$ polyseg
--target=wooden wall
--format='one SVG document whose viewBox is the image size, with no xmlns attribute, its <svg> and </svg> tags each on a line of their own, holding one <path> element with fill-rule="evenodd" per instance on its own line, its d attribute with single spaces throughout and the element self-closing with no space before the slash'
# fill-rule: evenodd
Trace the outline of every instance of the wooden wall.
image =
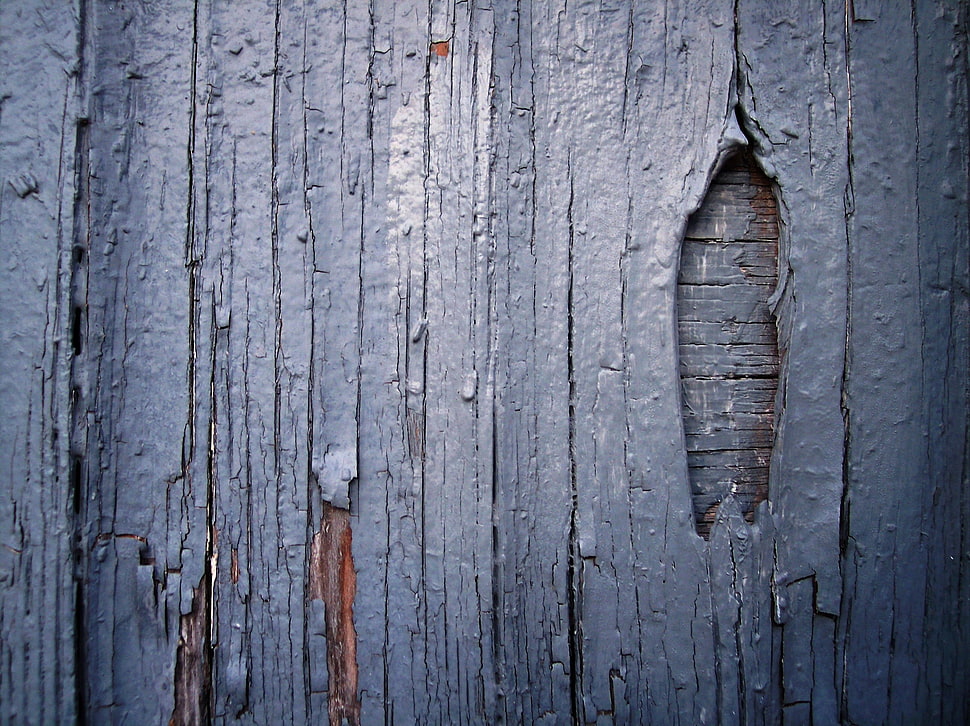
<svg viewBox="0 0 970 726">
<path fill-rule="evenodd" d="M 970 720 L 970 568 L 968 460 L 968 190 L 968 13 L 966 1 L 569 0 L 424 2 L 30 0 L 0 4 L 0 311 L 0 473 L 0 723 L 573 723 L 963 723 Z M 732 497 L 721 503 L 707 542 L 695 532 L 683 427 L 676 305 L 678 268 L 688 216 L 701 205 L 720 159 L 746 145 L 773 185 L 780 216 L 779 283 L 772 300 L 783 344 L 768 495 L 749 523 Z"/>
</svg>

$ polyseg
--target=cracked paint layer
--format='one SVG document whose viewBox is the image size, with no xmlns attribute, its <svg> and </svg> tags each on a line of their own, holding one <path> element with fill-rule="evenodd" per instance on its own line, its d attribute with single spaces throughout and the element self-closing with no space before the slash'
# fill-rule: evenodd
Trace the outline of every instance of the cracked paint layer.
<svg viewBox="0 0 970 726">
<path fill-rule="evenodd" d="M 3 472 L 0 482 L 0 721 L 166 723 L 169 719 L 285 723 L 715 723 L 968 721 L 968 563 L 963 523 L 970 515 L 967 479 L 968 236 L 967 3 L 816 0 L 784 6 L 764 0 L 399 2 L 74 2 L 0 3 L 0 236 L 7 256 L 0 272 Z M 779 286 L 770 301 L 784 346 L 768 502 L 721 502 L 706 541 L 696 535 L 681 406 L 676 302 L 678 261 L 687 226 L 729 151 L 743 141 L 779 193 Z"/>
</svg>

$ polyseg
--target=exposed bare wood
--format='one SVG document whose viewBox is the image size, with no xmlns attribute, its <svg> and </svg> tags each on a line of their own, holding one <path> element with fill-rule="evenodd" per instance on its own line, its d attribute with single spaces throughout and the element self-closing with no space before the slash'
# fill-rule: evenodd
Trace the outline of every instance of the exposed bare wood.
<svg viewBox="0 0 970 726">
<path fill-rule="evenodd" d="M 174 692 L 175 707 L 169 722 L 170 726 L 201 726 L 211 722 L 211 669 L 212 665 L 210 631 L 211 626 L 209 592 L 208 586 L 201 585 L 194 591 L 191 611 L 180 618 L 178 647 L 176 653 Z"/>
<path fill-rule="evenodd" d="M 326 609 L 327 664 L 329 675 L 329 723 L 333 726 L 360 726 L 360 706 L 358 700 L 357 635 L 354 620 L 354 601 L 356 593 L 356 573 L 354 567 L 352 549 L 352 534 L 349 511 L 324 503 L 320 530 L 314 534 L 311 551 L 309 580 L 311 598 L 323 601 Z"/>
<path fill-rule="evenodd" d="M 680 362 L 685 437 L 698 534 L 708 539 L 719 502 L 730 494 L 738 497 L 745 518 L 751 523 L 756 506 L 768 496 L 770 456 L 774 438 L 776 392 L 780 365 L 776 327 L 768 302 L 777 284 L 779 222 L 769 182 L 746 152 L 734 155 L 712 183 L 700 208 L 691 216 L 681 253 L 677 300 Z"/>
</svg>

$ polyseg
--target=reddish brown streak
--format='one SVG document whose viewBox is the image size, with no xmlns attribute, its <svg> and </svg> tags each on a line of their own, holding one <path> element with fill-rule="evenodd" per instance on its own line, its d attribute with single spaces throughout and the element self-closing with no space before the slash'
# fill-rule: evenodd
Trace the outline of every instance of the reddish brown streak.
<svg viewBox="0 0 970 726">
<path fill-rule="evenodd" d="M 311 549 L 310 598 L 323 600 L 325 607 L 327 650 L 327 662 L 330 686 L 329 703 L 329 719 L 331 726 L 340 726 L 344 719 L 352 726 L 360 726 L 360 707 L 357 696 L 356 631 L 353 616 L 353 604 L 356 592 L 356 576 L 352 554 L 352 534 L 349 511 L 324 503 L 320 530 L 314 535 Z"/>
</svg>

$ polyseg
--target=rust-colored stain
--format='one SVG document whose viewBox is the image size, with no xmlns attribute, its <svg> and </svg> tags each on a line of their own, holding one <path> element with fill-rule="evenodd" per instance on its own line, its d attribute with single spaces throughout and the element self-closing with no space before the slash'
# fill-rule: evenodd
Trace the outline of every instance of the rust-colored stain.
<svg viewBox="0 0 970 726">
<path fill-rule="evenodd" d="M 433 42 L 430 47 L 431 48 L 431 52 L 441 57 L 447 57 L 449 53 L 450 41 L 440 41 L 438 42 Z"/>
<path fill-rule="evenodd" d="M 329 703 L 329 721 L 332 726 L 340 726 L 344 723 L 354 726 L 360 725 L 360 707 L 357 696 L 358 675 L 356 657 L 356 632 L 353 616 L 353 604 L 356 592 L 356 576 L 352 555 L 352 534 L 349 511 L 324 503 L 320 530 L 314 535 L 311 548 L 310 579 L 310 597 L 324 601 L 325 607 L 327 650 L 327 662 L 330 686 Z"/>
</svg>

